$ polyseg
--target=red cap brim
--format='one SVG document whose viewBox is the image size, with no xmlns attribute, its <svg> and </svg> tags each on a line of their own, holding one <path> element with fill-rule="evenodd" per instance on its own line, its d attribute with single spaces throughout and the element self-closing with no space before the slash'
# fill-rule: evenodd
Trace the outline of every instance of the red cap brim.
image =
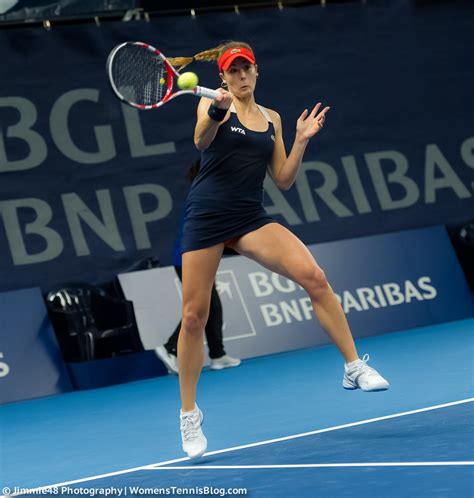
<svg viewBox="0 0 474 498">
<path fill-rule="evenodd" d="M 223 53 L 219 59 L 218 63 L 219 71 L 228 70 L 234 60 L 240 57 L 245 59 L 253 64 L 257 63 L 255 57 L 251 51 L 245 48 L 241 47 L 235 47 L 230 49 Z"/>
</svg>

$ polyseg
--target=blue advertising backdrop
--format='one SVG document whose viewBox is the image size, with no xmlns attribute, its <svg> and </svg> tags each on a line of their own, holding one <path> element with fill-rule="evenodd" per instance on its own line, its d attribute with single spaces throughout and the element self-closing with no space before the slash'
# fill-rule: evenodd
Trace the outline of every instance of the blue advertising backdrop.
<svg viewBox="0 0 474 498">
<path fill-rule="evenodd" d="M 57 394 L 72 390 L 72 386 L 55 337 L 40 290 L 36 288 L 0 293 L 0 404 L 43 396 Z"/>
<path fill-rule="evenodd" d="M 308 244 L 436 224 L 456 225 L 473 218 L 474 154 L 474 102 L 472 98 L 474 18 L 471 7 L 455 4 L 416 9 L 397 1 L 397 7 L 353 5 L 256 10 L 189 17 L 163 17 L 152 22 L 106 23 L 101 26 L 74 26 L 0 31 L 0 56 L 6 68 L 0 82 L 0 291 L 39 285 L 44 290 L 63 281 L 83 280 L 93 282 L 108 280 L 142 258 L 158 255 L 164 265 L 171 264 L 174 242 L 188 185 L 184 171 L 197 155 L 192 140 L 197 99 L 185 96 L 159 110 L 140 113 L 119 103 L 112 94 L 105 75 L 105 60 L 111 48 L 125 40 L 141 40 L 159 47 L 169 56 L 191 55 L 229 38 L 246 40 L 255 47 L 260 75 L 256 96 L 261 104 L 277 110 L 282 116 L 287 149 L 292 143 L 297 116 L 320 100 L 331 107 L 326 126 L 309 144 L 296 185 L 287 192 L 278 191 L 271 181 L 266 182 L 264 203 L 270 213 L 289 227 Z M 219 81 L 215 66 L 203 62 L 189 67 L 199 73 L 203 85 L 217 88 Z"/>
</svg>

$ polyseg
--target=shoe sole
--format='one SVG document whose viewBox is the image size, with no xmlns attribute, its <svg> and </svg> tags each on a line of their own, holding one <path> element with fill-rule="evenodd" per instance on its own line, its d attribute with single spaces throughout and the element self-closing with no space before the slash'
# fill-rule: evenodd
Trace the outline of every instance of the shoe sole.
<svg viewBox="0 0 474 498">
<path fill-rule="evenodd" d="M 357 385 L 346 379 L 344 379 L 342 384 L 344 389 L 347 390 L 353 390 L 360 389 L 365 392 L 377 392 L 384 391 L 388 390 L 390 386 L 389 385 L 384 387 L 375 388 L 366 390 L 363 389 Z"/>
<path fill-rule="evenodd" d="M 343 385 L 343 388 L 346 390 L 356 390 L 360 388 L 356 387 L 347 387 Z"/>
<path fill-rule="evenodd" d="M 374 389 L 366 390 L 356 387 L 342 387 L 346 390 L 355 390 L 360 389 L 364 392 L 378 392 L 385 391 L 389 389 L 388 387 L 384 388 L 380 388 Z"/>
<path fill-rule="evenodd" d="M 210 366 L 209 368 L 212 370 L 221 370 L 227 368 L 234 368 L 240 365 L 240 363 L 235 365 L 217 366 Z"/>
<path fill-rule="evenodd" d="M 192 456 L 188 454 L 188 456 L 191 460 L 196 459 L 202 457 L 205 453 L 207 449 L 207 438 L 206 441 L 206 446 L 202 452 L 198 454 Z"/>
</svg>

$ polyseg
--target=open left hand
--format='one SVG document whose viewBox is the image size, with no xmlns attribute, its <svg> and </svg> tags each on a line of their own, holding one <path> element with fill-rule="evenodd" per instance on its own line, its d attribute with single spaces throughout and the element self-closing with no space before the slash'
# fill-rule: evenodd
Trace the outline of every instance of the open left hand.
<svg viewBox="0 0 474 498">
<path fill-rule="evenodd" d="M 307 109 L 301 114 L 297 121 L 296 131 L 303 139 L 308 140 L 319 132 L 323 128 L 325 120 L 325 116 L 328 111 L 331 107 L 325 107 L 322 111 L 318 113 L 319 110 L 322 104 L 318 102 L 309 115 Z"/>
</svg>

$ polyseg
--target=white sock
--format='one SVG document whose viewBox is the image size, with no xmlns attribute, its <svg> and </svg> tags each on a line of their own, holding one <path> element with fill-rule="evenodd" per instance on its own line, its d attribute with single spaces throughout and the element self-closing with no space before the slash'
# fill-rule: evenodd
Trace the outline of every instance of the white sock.
<svg viewBox="0 0 474 498">
<path fill-rule="evenodd" d="M 355 360 L 349 363 L 345 363 L 345 365 L 347 369 L 352 369 L 350 368 L 355 367 L 357 363 L 361 361 L 362 360 L 359 359 Z"/>
<path fill-rule="evenodd" d="M 195 408 L 192 411 L 184 412 L 181 410 L 180 411 L 180 415 L 183 416 L 193 415 L 197 413 L 198 409 L 197 404 L 195 404 Z"/>
</svg>

